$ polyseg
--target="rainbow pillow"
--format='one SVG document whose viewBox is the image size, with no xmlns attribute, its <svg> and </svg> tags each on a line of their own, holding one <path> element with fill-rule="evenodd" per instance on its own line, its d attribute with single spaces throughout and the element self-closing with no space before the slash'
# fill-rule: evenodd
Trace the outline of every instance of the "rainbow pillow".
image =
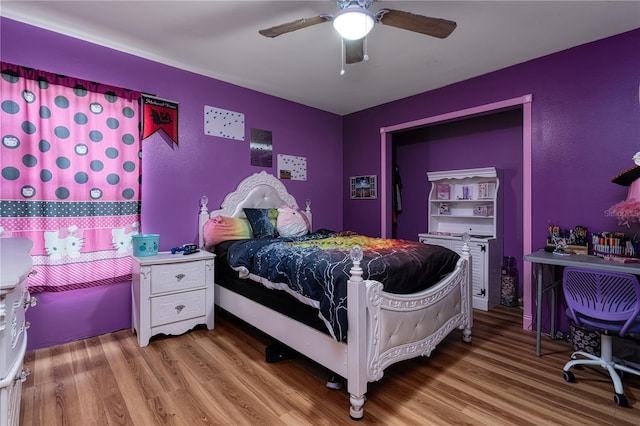
<svg viewBox="0 0 640 426">
<path fill-rule="evenodd" d="M 203 231 L 205 249 L 208 249 L 223 241 L 230 240 L 248 239 L 253 237 L 252 231 L 248 219 L 222 216 L 217 216 L 210 219 L 204 224 Z"/>
</svg>

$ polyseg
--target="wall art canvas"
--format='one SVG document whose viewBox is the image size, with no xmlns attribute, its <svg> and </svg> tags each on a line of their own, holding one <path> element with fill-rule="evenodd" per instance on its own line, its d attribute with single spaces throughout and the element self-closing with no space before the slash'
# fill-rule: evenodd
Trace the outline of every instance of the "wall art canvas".
<svg viewBox="0 0 640 426">
<path fill-rule="evenodd" d="M 273 163 L 272 138 L 272 132 L 267 130 L 258 129 L 252 128 L 250 132 L 251 134 L 250 146 L 251 164 L 252 166 L 267 167 L 272 167 Z"/>
<path fill-rule="evenodd" d="M 377 175 L 368 175 L 366 176 L 355 176 L 350 178 L 351 199 L 377 199 Z"/>
<path fill-rule="evenodd" d="M 278 177 L 282 179 L 301 180 L 306 181 L 307 177 L 307 161 L 306 157 L 278 154 L 277 161 L 278 173 Z"/>
<path fill-rule="evenodd" d="M 204 106 L 204 132 L 206 135 L 238 140 L 245 140 L 245 118 L 243 113 L 226 110 L 210 106 Z"/>
</svg>

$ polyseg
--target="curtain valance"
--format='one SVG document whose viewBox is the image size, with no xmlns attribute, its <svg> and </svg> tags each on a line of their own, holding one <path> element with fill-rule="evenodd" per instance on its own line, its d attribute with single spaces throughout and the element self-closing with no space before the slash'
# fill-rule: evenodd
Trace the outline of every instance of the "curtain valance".
<svg viewBox="0 0 640 426">
<path fill-rule="evenodd" d="M 89 91 L 101 94 L 112 94 L 126 100 L 137 100 L 142 96 L 140 92 L 100 83 L 54 73 L 4 62 L 0 62 L 0 72 L 6 76 L 22 77 L 39 82 L 40 84 L 57 85 L 68 87 L 78 91 Z"/>
</svg>

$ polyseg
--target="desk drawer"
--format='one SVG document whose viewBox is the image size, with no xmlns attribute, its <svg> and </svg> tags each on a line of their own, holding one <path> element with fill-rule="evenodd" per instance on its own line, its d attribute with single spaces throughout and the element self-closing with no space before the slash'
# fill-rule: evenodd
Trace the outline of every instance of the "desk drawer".
<svg viewBox="0 0 640 426">
<path fill-rule="evenodd" d="M 202 261 L 155 265 L 151 266 L 151 294 L 157 294 L 174 291 L 188 290 L 205 286 L 205 260 Z"/>
<path fill-rule="evenodd" d="M 177 322 L 206 315 L 206 289 L 191 291 L 163 296 L 155 297 L 151 299 L 151 327 Z"/>
</svg>

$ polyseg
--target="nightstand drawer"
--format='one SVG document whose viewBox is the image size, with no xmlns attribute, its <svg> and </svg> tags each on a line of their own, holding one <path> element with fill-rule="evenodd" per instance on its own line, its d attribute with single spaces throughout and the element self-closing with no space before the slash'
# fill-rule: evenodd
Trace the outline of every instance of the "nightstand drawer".
<svg viewBox="0 0 640 426">
<path fill-rule="evenodd" d="M 174 294 L 152 298 L 151 303 L 151 327 L 181 321 L 192 318 L 203 316 L 206 314 L 206 289 Z"/>
<path fill-rule="evenodd" d="M 200 261 L 175 263 L 173 264 L 163 264 L 151 266 L 151 294 L 154 294 L 191 289 L 205 286 L 205 260 Z"/>
</svg>

